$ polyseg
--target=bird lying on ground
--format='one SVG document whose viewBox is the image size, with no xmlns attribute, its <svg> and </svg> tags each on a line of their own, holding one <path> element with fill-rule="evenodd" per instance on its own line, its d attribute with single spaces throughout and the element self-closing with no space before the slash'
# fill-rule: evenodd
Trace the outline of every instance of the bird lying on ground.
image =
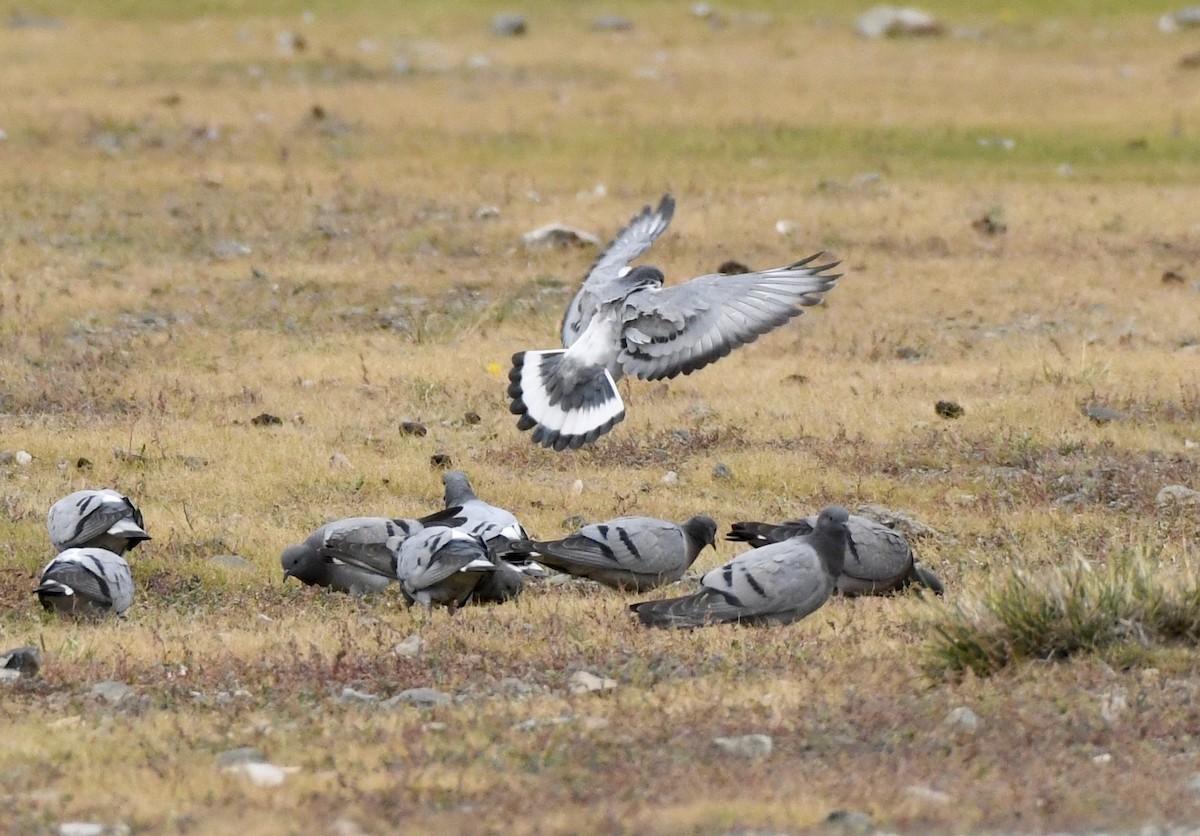
<svg viewBox="0 0 1200 836">
<path fill-rule="evenodd" d="M 78 616 L 91 616 L 120 615 L 128 609 L 133 600 L 134 588 L 131 570 L 124 557 L 106 549 L 89 547 L 65 549 L 47 564 L 40 577 L 40 582 L 35 591 L 41 604 L 45 609 Z"/>
<path fill-rule="evenodd" d="M 152 539 L 145 529 L 141 512 L 128 497 L 113 489 L 78 490 L 52 504 L 47 517 L 47 529 L 54 548 L 60 552 L 68 548 L 87 547 L 101 548 L 122 556 L 143 541 Z"/>
</svg>

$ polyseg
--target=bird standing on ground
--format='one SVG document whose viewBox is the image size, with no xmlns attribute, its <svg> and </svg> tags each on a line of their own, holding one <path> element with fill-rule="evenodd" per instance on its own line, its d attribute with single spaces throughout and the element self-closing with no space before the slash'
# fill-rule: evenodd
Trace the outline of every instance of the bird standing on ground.
<svg viewBox="0 0 1200 836">
<path fill-rule="evenodd" d="M 587 578 L 611 587 L 643 591 L 678 580 L 693 563 L 704 546 L 715 546 L 717 524 L 711 517 L 696 515 L 680 524 L 649 517 L 631 516 L 586 526 L 564 539 L 552 541 L 525 541 L 512 544 L 512 551 L 528 553 L 546 566 L 570 574 Z"/>
<path fill-rule="evenodd" d="M 121 555 L 134 548 L 141 542 L 152 538 L 145 529 L 142 514 L 128 497 L 113 489 L 78 490 L 52 504 L 47 517 L 47 529 L 54 548 L 59 552 L 70 548 L 95 547 Z"/>
<path fill-rule="evenodd" d="M 124 557 L 106 549 L 95 547 L 65 549 L 49 562 L 42 572 L 39 585 L 35 591 L 44 609 L 80 616 L 120 615 L 128 609 L 133 600 L 134 588 L 131 570 Z"/>
<path fill-rule="evenodd" d="M 914 585 L 926 586 L 939 596 L 945 591 L 942 582 L 934 573 L 916 561 L 907 539 L 898 531 L 866 517 L 850 514 L 847 525 L 847 541 L 842 572 L 838 579 L 837 591 L 846 596 L 884 594 Z M 817 519 L 816 515 L 777 524 L 761 522 L 735 522 L 726 538 L 731 541 L 748 543 L 755 548 L 780 542 L 794 536 L 810 533 L 814 529 Z"/>
<path fill-rule="evenodd" d="M 303 542 L 284 549 L 280 557 L 285 579 L 294 577 L 306 584 L 326 587 L 356 595 L 379 591 L 397 579 L 397 564 L 400 545 L 405 539 L 431 525 L 453 524 L 457 519 L 457 508 L 451 508 L 419 519 L 396 519 L 380 517 L 354 517 L 331 522 L 312 532 Z"/>
<path fill-rule="evenodd" d="M 818 304 L 841 275 L 826 273 L 838 263 L 814 264 L 820 253 L 785 267 L 739 275 L 707 274 L 673 287 L 664 287 L 664 273 L 652 266 L 627 267 L 603 258 L 604 270 L 593 269 L 569 306 L 562 327 L 565 349 L 517 352 L 509 376 L 510 411 L 519 416 L 517 427 L 532 432 L 532 441 L 559 451 L 592 443 L 623 419 L 626 411 L 615 382 L 627 374 L 652 381 L 695 372 L 801 313 L 801 307 Z"/>
<path fill-rule="evenodd" d="M 822 511 L 812 532 L 743 553 L 726 564 L 705 574 L 701 581 L 702 589 L 695 594 L 671 599 L 634 603 L 631 607 L 643 624 L 662 627 L 698 627 L 716 623 L 741 622 L 760 624 L 787 624 L 805 617 L 823 605 L 832 593 L 841 570 L 846 546 L 846 524 L 850 514 L 841 506 L 829 506 Z"/>
<path fill-rule="evenodd" d="M 489 556 L 487 548 L 479 538 L 458 529 L 441 526 L 434 526 L 423 530 L 406 539 L 400 546 L 397 573 L 404 592 L 416 602 L 428 608 L 440 603 L 453 609 L 461 606 L 469 600 L 482 580 L 496 571 L 496 565 Z"/>
</svg>

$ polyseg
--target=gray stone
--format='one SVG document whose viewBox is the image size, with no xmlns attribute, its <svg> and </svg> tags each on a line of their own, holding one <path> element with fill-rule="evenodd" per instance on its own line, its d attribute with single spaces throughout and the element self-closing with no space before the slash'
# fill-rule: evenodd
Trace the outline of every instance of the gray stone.
<svg viewBox="0 0 1200 836">
<path fill-rule="evenodd" d="M 950 803 L 953 799 L 949 794 L 925 786 L 917 785 L 912 785 L 905 787 L 904 792 L 908 795 L 919 800 L 941 805 Z"/>
<path fill-rule="evenodd" d="M 104 681 L 94 684 L 89 691 L 89 695 L 103 700 L 113 705 L 118 704 L 135 695 L 134 689 L 126 683 L 115 681 Z"/>
<path fill-rule="evenodd" d="M 346 705 L 355 704 L 359 705 L 372 704 L 379 702 L 380 698 L 376 695 L 367 692 L 359 691 L 350 687 L 344 687 L 336 702 L 342 705 Z"/>
<path fill-rule="evenodd" d="M 506 677 L 498 682 L 498 688 L 502 692 L 518 696 L 526 696 L 532 693 L 534 689 L 532 685 L 516 677 Z"/>
<path fill-rule="evenodd" d="M 111 825 L 95 822 L 67 822 L 59 825 L 57 830 L 58 836 L 127 836 L 131 831 L 127 824 L 121 823 Z"/>
<path fill-rule="evenodd" d="M 574 673 L 568 681 L 568 691 L 573 694 L 581 694 L 608 691 L 616 688 L 618 683 L 613 679 L 602 677 L 588 671 L 581 670 Z"/>
<path fill-rule="evenodd" d="M 856 30 L 861 36 L 873 39 L 888 37 L 941 35 L 944 31 L 944 27 L 928 13 L 914 9 L 881 5 L 872 8 L 860 15 L 856 24 Z"/>
<path fill-rule="evenodd" d="M 524 36 L 527 32 L 527 24 L 523 15 L 512 13 L 500 13 L 493 18 L 491 26 L 493 33 L 506 37 Z"/>
<path fill-rule="evenodd" d="M 382 707 L 391 708 L 401 703 L 424 707 L 429 707 L 448 704 L 452 701 L 450 695 L 429 687 L 419 687 L 407 689 L 380 703 Z"/>
<path fill-rule="evenodd" d="M 749 759 L 758 759 L 768 756 L 773 750 L 773 739 L 766 734 L 749 734 L 732 737 L 716 737 L 713 742 L 716 747 L 728 754 Z"/>
<path fill-rule="evenodd" d="M 598 248 L 602 245 L 600 239 L 593 234 L 576 229 L 571 228 L 559 223 L 553 223 L 522 234 L 522 240 L 526 247 L 539 246 L 557 248 L 592 246 Z"/>
<path fill-rule="evenodd" d="M 968 732 L 973 733 L 977 730 L 980 724 L 980 720 L 977 714 L 970 708 L 966 706 L 960 706 L 953 709 L 948 713 L 943 721 L 943 724 L 958 729 Z"/>
<path fill-rule="evenodd" d="M 845 831 L 857 833 L 872 833 L 875 828 L 870 816 L 864 813 L 852 810 L 839 809 L 830 812 L 826 818 L 825 823 Z"/>
<path fill-rule="evenodd" d="M 1161 489 L 1156 496 L 1156 504 L 1160 507 L 1176 505 L 1183 506 L 1191 506 L 1200 505 L 1200 491 L 1192 489 L 1182 485 L 1169 485 Z"/>
<path fill-rule="evenodd" d="M 227 768 L 246 763 L 265 763 L 267 759 L 264 753 L 255 747 L 245 746 L 225 751 L 217 755 L 216 761 L 218 768 Z"/>
<path fill-rule="evenodd" d="M 394 646 L 393 651 L 397 655 L 406 658 L 418 658 L 424 651 L 424 640 L 418 635 L 414 634 L 409 636 Z"/>
<path fill-rule="evenodd" d="M 209 562 L 216 565 L 229 569 L 242 571 L 252 569 L 252 563 L 245 558 L 234 554 L 224 554 L 212 557 Z"/>
<path fill-rule="evenodd" d="M 874 521 L 898 531 L 910 539 L 924 537 L 934 537 L 938 534 L 934 529 L 920 522 L 904 511 L 892 510 L 878 504 L 864 504 L 857 509 L 857 513 Z"/>
<path fill-rule="evenodd" d="M 1098 424 L 1104 424 L 1112 422 L 1123 422 L 1129 420 L 1130 416 L 1124 412 L 1101 405 L 1091 405 L 1085 408 L 1084 413 L 1089 419 Z"/>
<path fill-rule="evenodd" d="M 595 18 L 592 24 L 592 28 L 597 31 L 628 31 L 634 29 L 634 23 L 628 18 L 617 15 L 604 15 Z"/>
<path fill-rule="evenodd" d="M 732 480 L 734 475 L 732 470 L 728 465 L 719 462 L 714 466 L 712 474 L 714 479 L 723 480 Z"/>
</svg>

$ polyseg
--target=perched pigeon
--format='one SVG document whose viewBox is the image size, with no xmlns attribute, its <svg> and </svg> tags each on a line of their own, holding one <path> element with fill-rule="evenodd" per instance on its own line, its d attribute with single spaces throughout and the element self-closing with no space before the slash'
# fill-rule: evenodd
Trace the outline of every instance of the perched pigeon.
<svg viewBox="0 0 1200 836">
<path fill-rule="evenodd" d="M 57 551 L 79 547 L 96 547 L 122 555 L 142 542 L 151 538 L 144 528 L 142 514 L 129 498 L 114 489 L 77 491 L 55 502 L 50 508 L 47 519 L 47 527 L 52 543 Z"/>
<path fill-rule="evenodd" d="M 710 517 L 697 515 L 680 524 L 649 517 L 631 516 L 586 526 L 564 539 L 553 541 L 525 541 L 512 544 L 512 551 L 528 553 L 546 566 L 574 575 L 585 577 L 611 587 L 643 591 L 678 580 L 691 565 L 705 546 L 715 546 L 717 523 Z"/>
<path fill-rule="evenodd" d="M 615 382 L 627 374 L 651 381 L 695 372 L 801 313 L 801 307 L 819 303 L 841 275 L 825 273 L 838 262 L 813 265 L 819 254 L 781 268 L 738 275 L 708 274 L 673 287 L 663 288 L 664 274 L 653 266 L 639 266 L 626 270 L 593 272 L 585 282 L 564 319 L 564 335 L 575 331 L 575 315 L 585 324 L 564 350 L 523 351 L 514 355 L 508 391 L 511 412 L 518 415 L 518 430 L 532 430 L 532 441 L 559 451 L 592 443 L 623 419 L 626 411 Z"/>
<path fill-rule="evenodd" d="M 320 527 L 299 544 L 287 547 L 280 556 L 285 578 L 294 577 L 306 584 L 327 587 L 357 595 L 379 591 L 397 578 L 397 565 L 400 544 L 409 536 L 422 530 L 426 525 L 454 523 L 459 519 L 456 515 L 459 509 L 451 508 L 420 519 L 394 519 L 379 517 L 357 517 L 338 520 Z"/>
<path fill-rule="evenodd" d="M 697 627 L 712 623 L 734 622 L 787 624 L 800 619 L 822 606 L 832 593 L 841 570 L 846 546 L 846 523 L 850 514 L 841 506 L 829 506 L 822 511 L 812 532 L 743 553 L 722 567 L 703 575 L 701 591 L 684 597 L 633 604 L 631 608 L 644 625 L 665 627 Z"/>
<path fill-rule="evenodd" d="M 561 327 L 563 348 L 569 348 L 578 339 L 597 311 L 597 297 L 588 289 L 619 279 L 631 261 L 642 255 L 669 226 L 675 207 L 674 198 L 668 193 L 663 196 L 657 208 L 653 210 L 648 204 L 622 229 L 590 268 L 582 286 L 568 306 Z"/>
<path fill-rule="evenodd" d="M 528 538 L 527 533 L 512 513 L 479 499 L 474 492 L 465 472 L 457 470 L 445 473 L 442 478 L 445 488 L 444 499 L 446 508 L 456 507 L 460 509 L 456 515 L 464 520 L 457 527 L 478 537 L 488 544 L 499 538 L 508 541 Z"/>
<path fill-rule="evenodd" d="M 936 575 L 915 560 L 910 545 L 901 533 L 866 517 L 851 514 L 847 524 L 847 545 L 843 568 L 837 584 L 837 591 L 846 596 L 883 594 L 917 584 L 926 586 L 939 596 L 945 591 L 943 585 Z M 735 522 L 727 536 L 728 540 L 748 543 L 755 548 L 784 540 L 799 534 L 809 534 L 818 520 L 815 515 L 803 519 L 789 520 L 779 524 L 759 522 Z"/>
<path fill-rule="evenodd" d="M 49 562 L 42 573 L 39 585 L 35 591 L 44 609 L 77 615 L 98 616 L 110 614 L 123 614 L 132 603 L 134 588 L 130 568 L 123 556 L 101 548 L 67 548 Z"/>
<path fill-rule="evenodd" d="M 496 572 L 496 565 L 490 557 L 487 548 L 479 538 L 456 528 L 433 526 L 422 530 L 405 539 L 400 546 L 397 567 L 397 576 L 406 595 L 426 607 L 441 604 L 454 608 L 466 604 L 484 577 Z"/>
</svg>

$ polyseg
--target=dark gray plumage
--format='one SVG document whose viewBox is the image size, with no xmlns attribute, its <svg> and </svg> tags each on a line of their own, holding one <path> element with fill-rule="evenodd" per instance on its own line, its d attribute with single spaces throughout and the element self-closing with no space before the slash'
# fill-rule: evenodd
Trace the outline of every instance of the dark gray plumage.
<svg viewBox="0 0 1200 836">
<path fill-rule="evenodd" d="M 397 579 L 397 564 L 400 546 L 406 538 L 429 525 L 457 522 L 457 508 L 451 508 L 419 519 L 398 519 L 379 517 L 356 517 L 334 521 L 318 528 L 301 543 L 284 549 L 280 557 L 285 579 L 294 577 L 306 584 L 326 587 L 356 595 L 379 591 Z"/>
<path fill-rule="evenodd" d="M 60 552 L 68 548 L 89 547 L 101 548 L 122 556 L 143 541 L 152 539 L 145 529 L 142 514 L 128 497 L 113 489 L 76 491 L 54 503 L 47 516 L 47 529 L 54 548 Z"/>
<path fill-rule="evenodd" d="M 487 548 L 480 539 L 459 529 L 442 526 L 433 526 L 414 533 L 400 545 L 397 567 L 397 575 L 405 593 L 417 603 L 427 607 L 440 604 L 455 608 L 467 602 L 485 576 L 495 573 L 497 567 L 490 557 Z"/>
<path fill-rule="evenodd" d="M 848 512 L 840 506 L 830 506 L 822 511 L 812 532 L 743 553 L 725 565 L 704 575 L 701 581 L 702 589 L 695 594 L 666 600 L 641 602 L 630 607 L 647 626 L 672 627 L 698 627 L 713 623 L 740 622 L 763 624 L 787 624 L 805 617 L 823 605 L 834 590 L 844 557 Z"/>
<path fill-rule="evenodd" d="M 697 514 L 680 524 L 649 517 L 631 516 L 586 526 L 564 539 L 552 541 L 528 541 L 512 544 L 513 551 L 529 553 L 545 566 L 570 574 L 585 577 L 611 587 L 643 591 L 678 580 L 691 565 L 704 547 L 715 545 L 717 523 L 710 517 Z"/>
<path fill-rule="evenodd" d="M 564 320 L 564 336 L 574 317 L 586 323 L 564 350 L 525 351 L 515 354 L 509 376 L 510 411 L 518 416 L 518 430 L 533 430 L 531 438 L 536 443 L 561 451 L 593 442 L 625 418 L 625 409 L 615 382 L 627 374 L 652 381 L 692 373 L 801 314 L 801 307 L 818 304 L 841 275 L 826 273 L 838 263 L 814 264 L 819 254 L 783 267 L 739 275 L 707 274 L 673 287 L 663 287 L 664 273 L 650 265 L 589 275 Z"/>
<path fill-rule="evenodd" d="M 100 616 L 124 613 L 132 603 L 134 591 L 133 577 L 129 566 L 123 556 L 101 548 L 67 548 L 49 562 L 42 572 L 39 585 L 35 591 L 44 609 L 80 616 Z"/>
<path fill-rule="evenodd" d="M 944 594 L 944 586 L 934 573 L 916 561 L 909 543 L 901 533 L 866 517 L 851 514 L 847 524 L 847 542 L 842 573 L 838 578 L 837 591 L 846 596 L 886 594 L 915 584 L 927 587 L 938 595 Z M 755 548 L 787 539 L 798 534 L 811 533 L 818 518 L 814 515 L 801 519 L 789 520 L 779 524 L 760 522 L 735 522 L 727 536 L 728 540 L 748 543 Z"/>
<path fill-rule="evenodd" d="M 563 347 L 568 348 L 578 339 L 596 312 L 597 298 L 594 288 L 605 285 L 620 278 L 622 272 L 628 269 L 629 262 L 642 255 L 669 226 L 675 207 L 674 198 L 668 193 L 663 196 L 657 208 L 652 210 L 648 204 L 622 229 L 590 268 L 581 287 L 568 306 L 563 319 L 561 330 Z"/>
</svg>

